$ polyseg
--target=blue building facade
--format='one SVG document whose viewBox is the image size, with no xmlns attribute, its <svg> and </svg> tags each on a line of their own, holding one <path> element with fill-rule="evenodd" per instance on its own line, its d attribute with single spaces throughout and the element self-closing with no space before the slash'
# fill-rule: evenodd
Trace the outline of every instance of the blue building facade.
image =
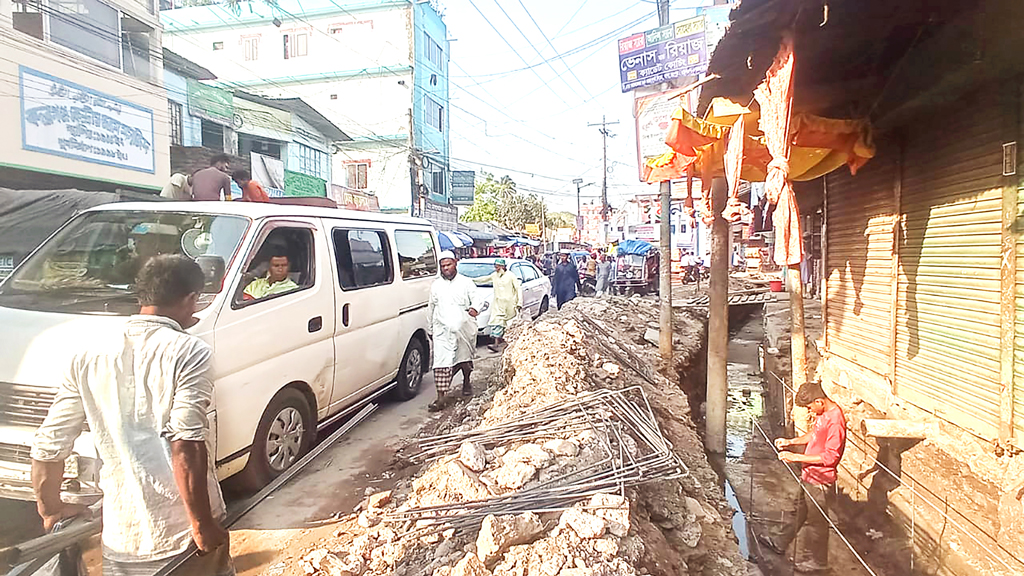
<svg viewBox="0 0 1024 576">
<path fill-rule="evenodd" d="M 413 90 L 413 145 L 421 154 L 423 169 L 423 183 L 429 191 L 429 199 L 447 205 L 450 197 L 450 109 L 448 76 L 449 70 L 449 45 L 446 25 L 428 1 L 413 4 L 414 85 Z"/>
</svg>

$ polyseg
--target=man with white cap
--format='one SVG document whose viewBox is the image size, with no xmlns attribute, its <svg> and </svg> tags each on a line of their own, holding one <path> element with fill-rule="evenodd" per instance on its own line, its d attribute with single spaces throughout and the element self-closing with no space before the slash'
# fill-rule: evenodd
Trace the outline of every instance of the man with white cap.
<svg viewBox="0 0 1024 576">
<path fill-rule="evenodd" d="M 463 375 L 463 396 L 472 396 L 472 389 L 469 381 L 473 366 L 473 358 L 477 332 L 476 317 L 481 307 L 474 282 L 469 278 L 458 273 L 455 254 L 450 251 L 442 251 L 439 257 L 441 276 L 432 284 L 429 305 L 433 343 L 433 369 L 437 398 L 427 409 L 434 411 L 442 410 L 447 402 L 446 395 L 451 389 L 455 374 L 461 371 Z"/>
</svg>

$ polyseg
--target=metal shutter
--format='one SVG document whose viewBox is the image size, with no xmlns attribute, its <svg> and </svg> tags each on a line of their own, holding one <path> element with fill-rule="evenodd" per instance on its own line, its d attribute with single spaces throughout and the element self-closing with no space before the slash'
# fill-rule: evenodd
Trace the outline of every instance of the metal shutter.
<svg viewBox="0 0 1024 576">
<path fill-rule="evenodd" d="M 913 124 L 905 149 L 901 201 L 904 219 L 900 250 L 896 352 L 896 395 L 985 437 L 997 437 L 999 424 L 1000 340 L 1000 262 L 1002 182 L 1002 137 L 1006 121 L 995 102 L 965 99 L 943 116 Z"/>
<path fill-rule="evenodd" d="M 881 148 L 875 159 L 869 162 L 854 177 L 844 168 L 827 175 L 827 219 L 826 228 L 827 240 L 826 327 L 829 352 L 866 368 L 885 378 L 890 377 L 893 238 L 895 204 L 896 152 Z"/>
</svg>

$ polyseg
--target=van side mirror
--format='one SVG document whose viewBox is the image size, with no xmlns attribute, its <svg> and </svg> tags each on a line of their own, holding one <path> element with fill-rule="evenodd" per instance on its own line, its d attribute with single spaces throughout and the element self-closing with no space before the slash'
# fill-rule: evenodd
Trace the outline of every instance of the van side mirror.
<svg viewBox="0 0 1024 576">
<path fill-rule="evenodd" d="M 219 292 L 224 279 L 226 266 L 223 258 L 215 255 L 200 255 L 195 260 L 202 270 L 205 278 L 205 290 L 208 292 Z"/>
</svg>

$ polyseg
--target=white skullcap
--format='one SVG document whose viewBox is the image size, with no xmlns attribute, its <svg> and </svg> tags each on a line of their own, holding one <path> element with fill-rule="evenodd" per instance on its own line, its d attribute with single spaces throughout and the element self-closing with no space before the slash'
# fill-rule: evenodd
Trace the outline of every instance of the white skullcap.
<svg viewBox="0 0 1024 576">
<path fill-rule="evenodd" d="M 449 250 L 445 250 L 440 253 L 439 258 L 439 262 L 446 259 L 456 260 L 456 256 L 453 252 Z"/>
</svg>

